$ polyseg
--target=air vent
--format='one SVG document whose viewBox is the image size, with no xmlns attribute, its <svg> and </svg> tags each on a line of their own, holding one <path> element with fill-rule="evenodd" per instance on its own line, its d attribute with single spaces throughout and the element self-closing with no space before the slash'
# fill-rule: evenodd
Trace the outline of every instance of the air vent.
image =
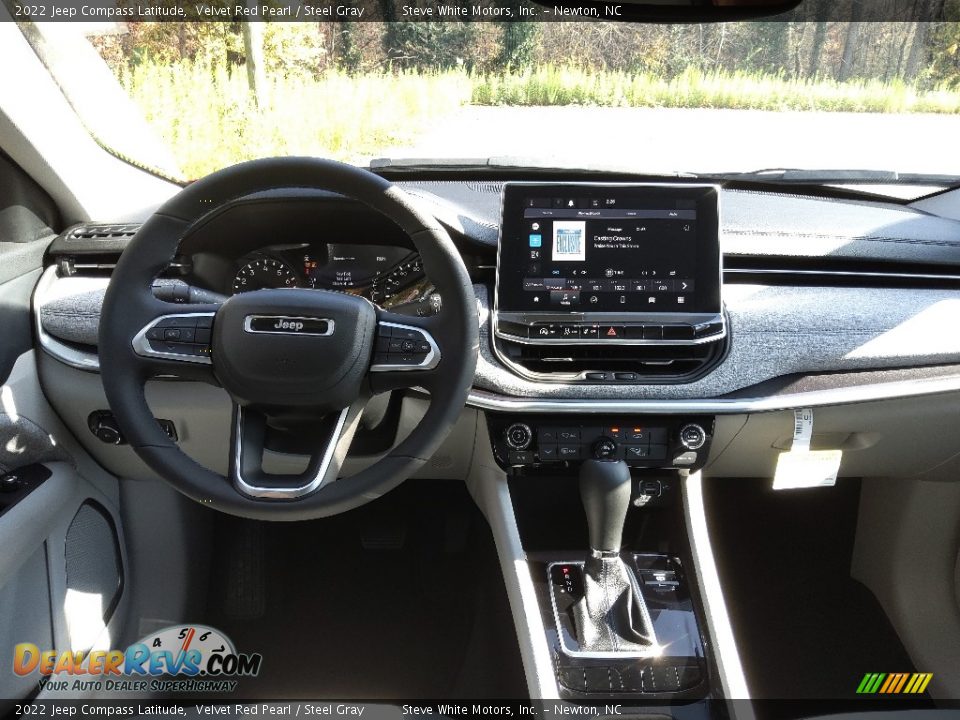
<svg viewBox="0 0 960 720">
<path fill-rule="evenodd" d="M 502 358 L 535 379 L 557 382 L 672 384 L 691 382 L 705 374 L 724 357 L 727 342 L 721 341 L 689 345 L 618 345 L 608 344 L 548 345 L 528 344 L 497 338 L 497 346 Z"/>
<path fill-rule="evenodd" d="M 72 241 L 87 240 L 105 240 L 132 237 L 139 228 L 139 224 L 112 225 L 102 224 L 80 225 L 67 233 L 67 239 Z"/>
<path fill-rule="evenodd" d="M 754 257 L 746 256 L 726 256 L 724 263 L 724 284 L 752 284 L 786 286 L 899 288 L 960 289 L 960 269 L 955 265 L 940 264 L 896 263 L 872 260 L 822 257 L 806 258 L 775 256 Z"/>
</svg>

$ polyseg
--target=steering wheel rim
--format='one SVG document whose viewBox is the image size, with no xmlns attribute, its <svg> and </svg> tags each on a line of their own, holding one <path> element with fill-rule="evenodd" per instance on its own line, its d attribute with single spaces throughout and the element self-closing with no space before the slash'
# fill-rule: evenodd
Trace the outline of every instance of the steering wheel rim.
<svg viewBox="0 0 960 720">
<path fill-rule="evenodd" d="M 217 172 L 195 182 L 166 202 L 135 234 L 115 268 L 104 299 L 99 334 L 101 377 L 109 405 L 133 450 L 154 471 L 184 495 L 207 506 L 238 516 L 267 520 L 304 520 L 341 513 L 377 498 L 410 476 L 433 455 L 459 416 L 472 385 L 477 358 L 479 329 L 472 285 L 461 257 L 445 229 L 401 189 L 367 170 L 329 160 L 310 158 L 274 158 L 246 162 Z M 235 399 L 230 478 L 205 468 L 184 453 L 161 429 L 145 401 L 145 382 L 154 376 L 172 374 L 187 379 L 218 382 L 218 343 L 225 332 L 218 323 L 234 322 L 221 306 L 175 305 L 154 298 L 151 284 L 175 256 L 182 240 L 211 215 L 232 201 L 261 191 L 305 188 L 333 192 L 359 202 L 391 219 L 408 235 L 423 260 L 424 270 L 444 301 L 441 314 L 427 318 L 413 318 L 376 310 L 376 328 L 400 324 L 425 331 L 438 356 L 429 370 L 370 372 L 369 357 L 363 384 L 364 395 L 405 387 L 423 387 L 430 391 L 429 408 L 420 422 L 403 441 L 360 473 L 332 482 L 324 481 L 296 498 L 256 497 L 239 490 L 235 481 L 243 462 L 235 449 L 244 447 L 243 404 Z M 133 343 L 158 317 L 197 313 L 215 313 L 213 357 L 209 364 L 154 357 L 146 359 Z M 248 292 L 281 302 L 296 292 L 315 293 L 319 304 L 334 298 L 321 298 L 322 290 Z M 355 424 L 360 412 L 350 413 L 351 405 L 343 410 L 340 420 Z M 339 428 L 330 441 L 336 455 L 341 454 Z"/>
</svg>

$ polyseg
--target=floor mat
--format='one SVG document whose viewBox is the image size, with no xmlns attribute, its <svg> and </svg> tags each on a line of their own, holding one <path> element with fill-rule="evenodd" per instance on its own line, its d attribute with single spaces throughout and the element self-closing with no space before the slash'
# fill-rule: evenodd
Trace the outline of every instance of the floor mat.
<svg viewBox="0 0 960 720">
<path fill-rule="evenodd" d="M 395 491 L 363 508 L 335 517 L 313 522 L 260 524 L 265 561 L 262 578 L 263 614 L 259 617 L 236 617 L 237 602 L 225 594 L 230 562 L 231 538 L 251 535 L 242 531 L 243 520 L 224 517 L 217 534 L 224 546 L 214 556 L 223 558 L 209 601 L 211 623 L 227 632 L 242 651 L 263 653 L 261 676 L 243 681 L 235 698 L 440 699 L 448 698 L 523 697 L 526 691 L 515 633 L 489 527 L 459 482 L 407 482 Z"/>
<path fill-rule="evenodd" d="M 915 670 L 897 635 L 872 592 L 849 576 L 860 488 L 860 480 L 840 480 L 835 488 L 772 492 L 770 479 L 714 479 L 705 483 L 706 510 L 721 581 L 752 696 L 760 698 L 855 698 L 856 689 L 865 672 L 903 672 Z"/>
</svg>

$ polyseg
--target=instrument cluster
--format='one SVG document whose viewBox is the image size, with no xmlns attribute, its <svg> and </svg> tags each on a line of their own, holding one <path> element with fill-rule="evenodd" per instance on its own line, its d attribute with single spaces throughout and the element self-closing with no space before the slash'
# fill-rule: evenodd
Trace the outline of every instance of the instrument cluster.
<svg viewBox="0 0 960 720">
<path fill-rule="evenodd" d="M 437 314 L 441 300 L 425 276 L 420 255 L 407 248 L 392 246 L 344 244 L 335 244 L 271 246 L 250 253 L 239 259 L 227 295 L 269 288 L 306 288 L 341 291 L 365 297 L 381 307 L 405 313 L 423 316 Z"/>
</svg>

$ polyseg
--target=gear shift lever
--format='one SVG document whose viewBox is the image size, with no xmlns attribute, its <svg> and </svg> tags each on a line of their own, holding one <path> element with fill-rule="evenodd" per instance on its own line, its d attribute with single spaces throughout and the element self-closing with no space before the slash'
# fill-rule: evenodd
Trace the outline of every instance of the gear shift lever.
<svg viewBox="0 0 960 720">
<path fill-rule="evenodd" d="M 620 558 L 623 531 L 631 494 L 631 480 L 629 468 L 624 461 L 588 460 L 581 465 L 579 481 L 581 496 L 587 520 L 591 553 L 584 566 L 584 595 L 572 609 L 581 651 L 642 653 L 654 644 L 652 624 L 635 575 Z"/>
<path fill-rule="evenodd" d="M 588 460 L 582 464 L 579 476 L 580 491 L 588 526 L 590 548 L 593 554 L 619 555 L 621 547 L 623 530 L 631 496 L 631 478 L 628 466 L 622 461 Z"/>
</svg>

